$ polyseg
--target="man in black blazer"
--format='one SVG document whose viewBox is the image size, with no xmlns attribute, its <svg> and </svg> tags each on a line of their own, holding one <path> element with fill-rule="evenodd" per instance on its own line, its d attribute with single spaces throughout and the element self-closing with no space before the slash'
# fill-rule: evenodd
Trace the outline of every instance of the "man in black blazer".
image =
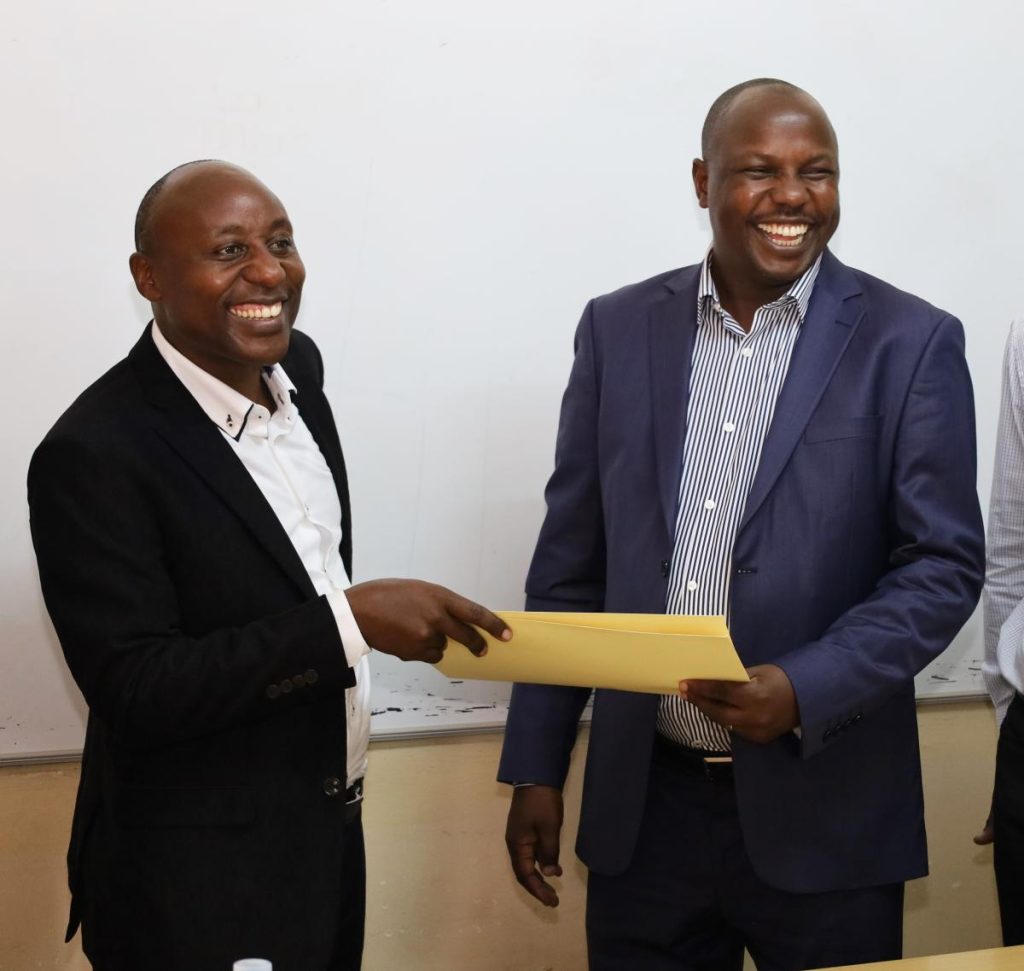
<svg viewBox="0 0 1024 971">
<path fill-rule="evenodd" d="M 305 274 L 282 203 L 249 173 L 220 162 L 181 165 L 155 184 L 140 205 L 131 269 L 139 292 L 152 303 L 154 320 L 128 355 L 73 402 L 36 450 L 29 473 L 31 525 L 45 599 L 68 663 L 91 709 L 68 859 L 72 900 L 68 940 L 82 924 L 84 950 L 99 971 L 224 971 L 241 956 L 266 956 L 277 971 L 359 968 L 363 937 L 364 869 L 360 810 L 367 727 L 365 658 L 370 646 L 408 660 L 437 661 L 449 636 L 479 654 L 485 642 L 471 624 L 508 637 L 500 619 L 446 589 L 417 581 L 383 580 L 352 586 L 349 499 L 342 451 L 323 387 L 323 364 L 313 341 L 293 329 Z"/>
</svg>

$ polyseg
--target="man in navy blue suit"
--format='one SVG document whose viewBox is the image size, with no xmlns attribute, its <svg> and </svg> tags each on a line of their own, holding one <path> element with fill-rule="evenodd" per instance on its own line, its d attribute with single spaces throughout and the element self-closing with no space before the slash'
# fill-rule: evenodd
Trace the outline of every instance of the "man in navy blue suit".
<svg viewBox="0 0 1024 971">
<path fill-rule="evenodd" d="M 901 954 L 903 882 L 927 872 L 913 676 L 948 645 L 975 606 L 983 573 L 983 534 L 976 493 L 973 401 L 959 320 L 840 262 L 826 248 L 839 222 L 837 141 L 828 118 L 813 97 L 785 82 L 760 78 L 725 91 L 709 111 L 692 177 L 700 206 L 709 210 L 714 242 L 703 263 L 663 274 L 590 301 L 577 331 L 573 366 L 563 404 L 546 517 L 527 581 L 529 609 L 726 615 L 750 683 L 683 682 L 677 698 L 599 690 L 595 695 L 577 850 L 589 869 L 587 928 L 592 969 L 739 969 L 746 946 L 761 970 L 781 971 L 895 958 Z M 516 878 L 536 898 L 553 907 L 558 897 L 545 878 L 557 874 L 563 785 L 588 689 L 516 685 L 499 776 L 515 786 L 506 837 Z"/>
</svg>

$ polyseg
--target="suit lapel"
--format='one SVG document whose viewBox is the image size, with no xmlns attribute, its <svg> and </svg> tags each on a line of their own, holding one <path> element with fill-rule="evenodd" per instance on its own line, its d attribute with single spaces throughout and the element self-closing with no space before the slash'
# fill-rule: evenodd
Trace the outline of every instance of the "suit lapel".
<svg viewBox="0 0 1024 971">
<path fill-rule="evenodd" d="M 794 349 L 790 365 L 763 448 L 757 471 L 749 493 L 739 529 L 743 529 L 761 506 L 786 464 L 829 382 L 863 314 L 863 308 L 855 298 L 860 292 L 860 286 L 851 271 L 826 250 L 814 288 L 807 314 Z"/>
<path fill-rule="evenodd" d="M 307 573 L 287 534 L 257 485 L 217 428 L 210 420 L 160 356 L 147 329 L 130 354 L 129 359 L 137 374 L 144 394 L 152 404 L 155 430 L 188 466 L 200 475 L 228 509 L 240 519 L 293 583 L 308 597 L 315 596 L 315 591 Z"/>
<path fill-rule="evenodd" d="M 686 268 L 667 282 L 669 294 L 651 309 L 649 317 L 649 346 L 655 458 L 659 492 L 667 530 L 670 537 L 674 536 L 679 484 L 681 476 L 689 389 L 689 379 L 696 325 L 696 309 L 700 265 Z"/>
</svg>

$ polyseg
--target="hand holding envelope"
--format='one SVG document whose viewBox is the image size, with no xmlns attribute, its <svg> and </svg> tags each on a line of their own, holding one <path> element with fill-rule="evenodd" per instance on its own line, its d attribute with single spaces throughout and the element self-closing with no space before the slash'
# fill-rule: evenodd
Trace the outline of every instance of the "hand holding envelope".
<svg viewBox="0 0 1024 971">
<path fill-rule="evenodd" d="M 458 650 L 448 650 L 436 667 L 451 678 L 494 680 L 601 688 L 660 694 L 680 693 L 709 717 L 745 739 L 760 743 L 769 742 L 799 725 L 799 710 L 793 689 L 783 669 L 775 665 L 759 665 L 745 670 L 736 652 L 723 617 L 638 614 L 538 612 L 498 612 L 499 616 L 515 634 L 511 642 L 499 641 L 484 632 L 488 650 L 483 658 Z"/>
<path fill-rule="evenodd" d="M 741 684 L 718 680 L 684 680 L 679 685 L 680 694 L 711 719 L 729 728 L 732 733 L 755 743 L 765 744 L 794 729 L 800 724 L 799 709 L 794 689 L 784 670 L 776 664 L 764 664 L 748 668 L 749 681 Z"/>
<path fill-rule="evenodd" d="M 749 679 L 731 641 L 724 618 L 644 614 L 533 612 L 498 612 L 515 634 L 507 643 L 485 634 L 488 650 L 484 657 L 475 657 L 462 650 L 448 650 L 436 666 L 450 678 L 494 680 L 604 688 L 660 694 L 677 693 L 681 680 L 698 679 L 745 682 Z"/>
</svg>

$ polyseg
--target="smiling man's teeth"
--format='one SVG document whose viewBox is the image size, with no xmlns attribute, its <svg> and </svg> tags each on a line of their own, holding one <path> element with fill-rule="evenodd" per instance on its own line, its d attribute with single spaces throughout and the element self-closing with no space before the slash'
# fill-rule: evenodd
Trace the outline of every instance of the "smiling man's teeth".
<svg viewBox="0 0 1024 971">
<path fill-rule="evenodd" d="M 238 305 L 230 308 L 230 312 L 234 315 L 246 319 L 271 319 L 278 316 L 281 313 L 282 305 L 281 301 L 271 305 L 249 304 Z"/>
<path fill-rule="evenodd" d="M 759 224 L 758 228 L 767 235 L 774 237 L 776 242 L 780 245 L 793 246 L 798 245 L 810 227 L 806 224 Z"/>
</svg>

